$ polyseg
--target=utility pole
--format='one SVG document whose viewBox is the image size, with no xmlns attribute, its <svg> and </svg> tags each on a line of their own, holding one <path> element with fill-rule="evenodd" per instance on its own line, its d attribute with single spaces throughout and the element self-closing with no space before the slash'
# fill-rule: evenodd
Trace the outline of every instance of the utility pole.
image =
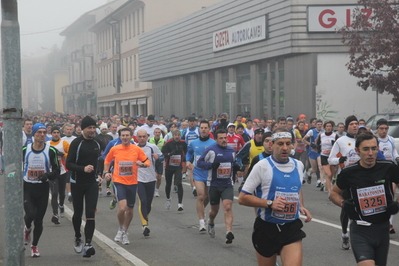
<svg viewBox="0 0 399 266">
<path fill-rule="evenodd" d="M 23 196 L 22 161 L 22 132 L 21 128 L 22 122 L 21 78 L 20 41 L 20 30 L 18 20 L 18 15 L 17 0 L 1 0 L 2 13 L 1 34 L 3 93 L 4 151 L 5 172 L 4 173 L 5 187 L 4 191 L 5 205 L 5 265 L 10 266 L 20 266 L 24 265 L 23 225 Z"/>
</svg>

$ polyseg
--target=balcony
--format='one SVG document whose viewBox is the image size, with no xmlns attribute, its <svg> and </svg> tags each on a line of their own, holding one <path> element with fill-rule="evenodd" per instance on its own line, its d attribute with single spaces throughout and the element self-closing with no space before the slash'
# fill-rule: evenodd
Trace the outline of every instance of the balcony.
<svg viewBox="0 0 399 266">
<path fill-rule="evenodd" d="M 83 60 L 85 58 L 82 55 L 82 50 L 78 49 L 71 53 L 71 62 L 78 62 Z"/>
<path fill-rule="evenodd" d="M 92 80 L 86 80 L 85 82 L 84 80 L 84 85 L 85 91 L 86 93 L 90 93 L 95 92 L 95 90 L 94 81 Z"/>
<path fill-rule="evenodd" d="M 82 49 L 82 53 L 83 57 L 89 57 L 93 56 L 93 45 L 91 44 L 86 44 L 84 45 L 83 45 Z"/>
<path fill-rule="evenodd" d="M 73 86 L 71 85 L 66 85 L 68 86 L 63 86 L 62 89 L 62 95 L 65 96 L 69 96 L 73 94 Z"/>
</svg>

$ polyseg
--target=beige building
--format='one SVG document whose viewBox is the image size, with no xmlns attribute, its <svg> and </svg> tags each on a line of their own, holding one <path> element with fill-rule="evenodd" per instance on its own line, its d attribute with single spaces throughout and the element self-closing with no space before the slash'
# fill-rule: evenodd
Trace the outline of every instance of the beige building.
<svg viewBox="0 0 399 266">
<path fill-rule="evenodd" d="M 147 115 L 154 112 L 152 93 L 152 82 L 140 82 L 139 49 L 140 51 L 139 41 L 142 34 L 182 18 L 188 15 L 201 10 L 203 8 L 221 1 L 222 0 L 175 0 L 171 1 L 159 0 L 129 0 L 92 27 L 88 30 L 96 34 L 96 46 L 95 62 L 97 81 L 97 113 L 101 115 L 122 114 L 127 113 L 131 115 Z M 173 39 L 173 35 L 164 37 Z"/>
<path fill-rule="evenodd" d="M 63 44 L 66 48 L 66 54 L 62 59 L 62 67 L 68 68 L 68 84 L 62 87 L 63 105 L 64 112 L 74 114 L 85 114 L 97 112 L 97 90 L 96 92 L 97 82 L 96 73 L 94 64 L 96 51 L 96 38 L 94 33 L 89 31 L 90 28 L 114 11 L 128 0 L 115 0 L 90 11 L 85 13 L 63 31 L 59 34 L 66 37 Z"/>
</svg>

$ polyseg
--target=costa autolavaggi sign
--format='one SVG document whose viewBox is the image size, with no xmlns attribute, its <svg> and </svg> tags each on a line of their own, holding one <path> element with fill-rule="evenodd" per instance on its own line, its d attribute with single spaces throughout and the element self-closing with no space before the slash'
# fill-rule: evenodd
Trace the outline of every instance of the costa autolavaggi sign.
<svg viewBox="0 0 399 266">
<path fill-rule="evenodd" d="M 262 16 L 249 21 L 244 22 L 218 31 L 213 33 L 213 51 L 215 52 L 246 44 L 255 42 L 266 39 L 266 16 Z"/>
</svg>

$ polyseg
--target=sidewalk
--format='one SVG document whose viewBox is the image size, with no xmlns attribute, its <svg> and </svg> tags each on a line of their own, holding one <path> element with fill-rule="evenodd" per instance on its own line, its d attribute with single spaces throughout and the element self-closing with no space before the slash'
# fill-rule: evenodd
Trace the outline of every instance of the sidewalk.
<svg viewBox="0 0 399 266">
<path fill-rule="evenodd" d="M 93 244 L 96 250 L 96 254 L 90 258 L 83 258 L 81 254 L 75 253 L 73 247 L 74 233 L 70 215 L 66 213 L 65 218 L 61 218 L 61 225 L 55 225 L 50 221 L 52 214 L 51 207 L 49 204 L 47 210 L 43 223 L 44 229 L 38 245 L 41 257 L 37 258 L 30 258 L 30 245 L 26 246 L 25 255 L 25 266 L 71 266 L 84 265 L 107 266 L 128 266 L 132 265 L 95 237 L 93 239 L 94 243 Z M 0 242 L 0 266 L 4 265 L 5 247 L 5 222 L 4 179 L 4 175 L 0 175 L 0 189 L 1 193 L 0 200 L 0 239 L 3 239 Z M 72 209 L 71 203 L 67 202 L 66 205 L 68 208 Z M 23 234 L 21 231 L 21 238 Z"/>
</svg>

